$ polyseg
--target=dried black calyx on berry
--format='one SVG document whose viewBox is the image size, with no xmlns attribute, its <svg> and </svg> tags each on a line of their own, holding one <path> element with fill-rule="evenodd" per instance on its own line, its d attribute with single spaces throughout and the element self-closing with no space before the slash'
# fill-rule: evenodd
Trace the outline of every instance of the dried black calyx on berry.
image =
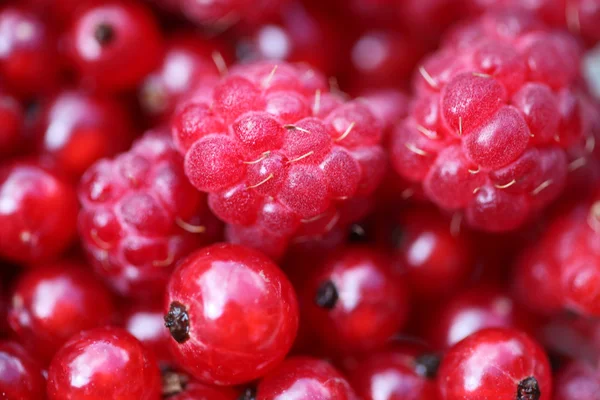
<svg viewBox="0 0 600 400">
<path fill-rule="evenodd" d="M 256 400 L 256 389 L 252 388 L 247 388 L 238 398 L 238 400 Z"/>
<path fill-rule="evenodd" d="M 94 32 L 94 36 L 97 41 L 100 45 L 106 45 L 114 40 L 115 34 L 114 28 L 110 25 L 106 23 L 100 23 L 96 28 Z"/>
<path fill-rule="evenodd" d="M 365 228 L 364 224 L 356 223 L 358 224 L 352 224 L 349 230 L 347 241 L 351 243 L 364 243 L 368 241 L 368 237 L 366 228 Z"/>
<path fill-rule="evenodd" d="M 169 329 L 172 336 L 178 343 L 183 343 L 189 339 L 189 316 L 184 305 L 178 302 L 171 302 L 168 314 L 164 316 L 165 326 Z"/>
<path fill-rule="evenodd" d="M 415 359 L 415 370 L 418 375 L 431 379 L 435 378 L 440 365 L 440 356 L 436 354 L 423 354 Z"/>
<path fill-rule="evenodd" d="M 516 400 L 539 400 L 541 396 L 541 390 L 540 392 L 538 381 L 533 377 L 529 377 L 520 381 L 517 389 Z"/>
<path fill-rule="evenodd" d="M 167 398 L 178 394 L 184 391 L 189 381 L 189 379 L 186 375 L 169 370 L 163 372 L 162 379 L 162 391 L 163 397 Z"/>
<path fill-rule="evenodd" d="M 339 297 L 337 289 L 334 283 L 330 280 L 329 280 L 322 283 L 317 290 L 317 292 L 314 300 L 317 305 L 322 308 L 329 309 L 333 309 L 335 306 Z"/>
</svg>

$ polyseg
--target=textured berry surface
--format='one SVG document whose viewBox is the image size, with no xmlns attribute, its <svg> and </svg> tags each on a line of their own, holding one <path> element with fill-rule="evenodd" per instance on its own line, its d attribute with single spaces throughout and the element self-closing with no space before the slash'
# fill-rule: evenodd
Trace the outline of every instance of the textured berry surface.
<svg viewBox="0 0 600 400">
<path fill-rule="evenodd" d="M 532 339 L 525 334 L 515 330 L 493 328 L 480 331 L 468 337 L 454 346 L 445 354 L 438 372 L 438 381 L 442 398 L 448 400 L 471 400 L 489 398 L 501 400 L 552 400 L 552 386 L 550 366 L 546 355 L 541 347 Z"/>
<path fill-rule="evenodd" d="M 45 106 L 37 130 L 38 150 L 44 160 L 70 176 L 78 179 L 98 158 L 111 157 L 124 150 L 130 145 L 133 134 L 133 128 L 124 105 L 110 98 L 101 96 L 92 96 L 81 91 L 66 91 L 57 95 Z"/>
<path fill-rule="evenodd" d="M 414 82 L 417 94 L 409 117 L 399 125 L 393 135 L 392 160 L 398 173 L 408 180 L 421 183 L 427 197 L 441 208 L 450 212 L 464 213 L 466 223 L 477 229 L 495 232 L 513 230 L 557 197 L 563 189 L 570 165 L 566 152 L 589 136 L 589 122 L 579 112 L 581 99 L 576 90 L 580 49 L 575 39 L 564 33 L 550 30 L 525 12 L 504 12 L 497 14 L 487 14 L 476 21 L 456 29 L 448 35 L 442 48 L 424 61 Z"/>
<path fill-rule="evenodd" d="M 45 378 L 42 372 L 42 368 L 18 343 L 4 340 L 0 342 L 0 392 L 5 399 L 22 399 L 27 400 L 44 399 L 46 383 Z"/>
<path fill-rule="evenodd" d="M 401 329 L 406 321 L 408 310 L 408 295 L 402 278 L 394 273 L 390 260 L 383 254 L 367 248 L 352 248 L 346 250 L 342 250 L 333 255 L 312 275 L 308 283 L 301 293 L 304 315 L 303 319 L 323 342 L 331 349 L 347 353 L 373 350 L 383 345 L 385 341 Z"/>
<path fill-rule="evenodd" d="M 304 357 L 293 357 L 281 363 L 277 369 L 260 381 L 257 392 L 256 400 L 272 400 L 288 398 L 331 400 L 358 400 L 358 397 L 351 388 L 347 380 L 331 365 L 325 361 Z"/>
<path fill-rule="evenodd" d="M 165 308 L 165 324 L 171 332 L 170 349 L 177 363 L 197 379 L 208 384 L 227 385 L 238 384 L 251 381 L 264 375 L 281 361 L 292 346 L 298 326 L 298 307 L 294 290 L 282 271 L 265 256 L 254 250 L 230 244 L 216 244 L 193 253 L 180 264 L 173 274 L 168 284 Z"/>
<path fill-rule="evenodd" d="M 139 3 L 130 1 L 107 1 L 89 7 L 80 13 L 75 20 L 68 38 L 70 58 L 80 74 L 85 84 L 102 91 L 112 92 L 135 87 L 141 80 L 159 64 L 162 51 L 162 38 L 152 14 Z"/>
<path fill-rule="evenodd" d="M 154 359 L 138 340 L 125 331 L 114 327 L 108 327 L 84 331 L 73 337 L 60 349 L 54 358 L 48 370 L 47 394 L 50 400 L 75 399 L 97 400 L 106 399 L 126 399 L 153 400 L 161 398 L 161 386 L 159 369 Z M 114 384 L 117 382 L 126 382 L 126 384 Z"/>
<path fill-rule="evenodd" d="M 72 185 L 62 177 L 30 161 L 20 161 L 0 166 L 0 231 L 0 255 L 4 258 L 23 263 L 40 262 L 55 258 L 70 245 L 75 236 L 76 230 L 77 199 Z"/>
<path fill-rule="evenodd" d="M 114 308 L 110 292 L 94 277 L 86 266 L 69 262 L 62 262 L 49 265 L 40 265 L 20 276 L 11 297 L 11 303 L 8 312 L 8 320 L 15 337 L 34 355 L 40 360 L 49 362 L 56 351 L 72 336 L 83 330 L 90 329 L 110 323 L 113 316 Z"/>
<path fill-rule="evenodd" d="M 344 102 L 324 88 L 323 78 L 314 70 L 299 66 L 262 62 L 234 68 L 212 91 L 212 95 L 202 101 L 191 101 L 175 116 L 173 136 L 181 151 L 185 153 L 185 171 L 192 184 L 198 189 L 209 193 L 209 206 L 222 221 L 276 238 L 274 242 L 283 243 L 301 230 L 323 233 L 332 229 L 340 218 L 339 210 L 346 199 L 371 193 L 377 186 L 385 170 L 385 156 L 379 144 L 382 134 L 377 120 L 362 103 L 354 101 Z"/>
<path fill-rule="evenodd" d="M 163 130 L 149 131 L 134 144 L 131 150 L 118 156 L 113 160 L 101 160 L 86 172 L 80 183 L 79 196 L 82 207 L 79 217 L 79 229 L 85 249 L 98 274 L 105 278 L 110 285 L 121 294 L 148 297 L 161 293 L 176 262 L 197 247 L 212 242 L 217 235 L 218 228 L 207 209 L 205 197 L 191 186 L 183 173 L 181 156 L 174 148 L 170 138 Z"/>
</svg>

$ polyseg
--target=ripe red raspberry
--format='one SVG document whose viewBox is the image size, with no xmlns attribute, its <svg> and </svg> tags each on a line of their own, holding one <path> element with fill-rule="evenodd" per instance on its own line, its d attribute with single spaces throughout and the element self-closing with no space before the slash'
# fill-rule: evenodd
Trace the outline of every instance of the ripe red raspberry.
<svg viewBox="0 0 600 400">
<path fill-rule="evenodd" d="M 515 285 L 520 298 L 531 307 L 540 311 L 554 312 L 563 307 L 585 315 L 600 316 L 600 250 L 597 244 L 600 234 L 600 196 L 596 195 L 594 201 L 581 203 L 562 215 L 551 224 L 542 237 L 523 257 L 516 270 Z M 536 293 L 531 292 L 534 286 Z"/>
<path fill-rule="evenodd" d="M 323 233 L 333 228 L 341 217 L 340 208 L 351 199 L 373 193 L 385 171 L 385 154 L 379 144 L 382 134 L 379 122 L 364 104 L 355 100 L 346 102 L 326 90 L 323 77 L 313 69 L 284 63 L 261 62 L 234 68 L 214 89 L 206 91 L 180 108 L 174 119 L 173 134 L 179 149 L 185 153 L 185 173 L 197 189 L 209 193 L 209 206 L 218 217 L 229 224 L 251 230 L 257 235 L 273 236 L 284 247 L 292 236 Z"/>
<path fill-rule="evenodd" d="M 569 168 L 567 151 L 582 142 L 590 129 L 590 123 L 581 112 L 581 98 L 575 85 L 579 79 L 580 49 L 575 39 L 563 32 L 551 31 L 526 12 L 507 12 L 488 14 L 447 36 L 445 46 L 426 60 L 414 81 L 416 93 L 411 113 L 393 133 L 392 160 L 398 173 L 408 180 L 421 183 L 427 197 L 441 208 L 451 212 L 463 213 L 468 224 L 474 228 L 495 232 L 513 230 L 558 196 L 563 189 Z"/>
<path fill-rule="evenodd" d="M 162 291 L 175 263 L 192 250 L 215 239 L 218 230 L 206 207 L 205 196 L 194 189 L 184 176 L 181 156 L 175 149 L 167 133 L 161 130 L 148 132 L 134 144 L 131 150 L 111 160 L 104 159 L 92 166 L 84 175 L 80 183 L 79 196 L 82 207 L 79 217 L 79 228 L 84 247 L 97 273 L 105 278 L 112 287 L 122 295 L 133 296 L 152 296 Z"/>
</svg>

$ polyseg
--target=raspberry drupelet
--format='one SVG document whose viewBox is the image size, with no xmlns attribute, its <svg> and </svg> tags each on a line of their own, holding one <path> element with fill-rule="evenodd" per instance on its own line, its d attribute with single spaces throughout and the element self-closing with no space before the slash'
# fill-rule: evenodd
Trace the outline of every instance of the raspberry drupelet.
<svg viewBox="0 0 600 400">
<path fill-rule="evenodd" d="M 148 297 L 161 293 L 176 262 L 197 247 L 214 241 L 219 235 L 219 224 L 207 209 L 205 196 L 191 186 L 184 175 L 181 156 L 175 149 L 168 133 L 159 129 L 147 133 L 133 145 L 131 150 L 118 156 L 114 160 L 103 159 L 92 166 L 84 175 L 80 183 L 79 196 L 82 208 L 79 215 L 79 229 L 84 247 L 97 273 L 104 278 L 120 295 Z"/>
<path fill-rule="evenodd" d="M 395 169 L 404 178 L 421 184 L 427 197 L 442 209 L 463 216 L 469 226 L 485 231 L 500 232 L 515 229 L 557 197 L 564 188 L 568 171 L 578 167 L 577 160 L 568 160 L 567 151 L 590 139 L 590 122 L 581 112 L 581 97 L 577 88 L 581 51 L 576 39 L 564 32 L 550 30 L 531 15 L 522 11 L 504 11 L 486 15 L 449 33 L 441 49 L 425 60 L 414 80 L 416 94 L 409 117 L 399 124 L 393 135 L 391 155 Z"/>
<path fill-rule="evenodd" d="M 362 102 L 344 100 L 326 90 L 324 78 L 311 68 L 284 63 L 259 62 L 233 68 L 213 90 L 208 89 L 200 96 L 180 107 L 173 124 L 173 136 L 181 152 L 185 154 L 185 173 L 197 189 L 209 193 L 208 201 L 213 212 L 222 220 L 238 229 L 250 229 L 254 234 L 273 237 L 280 251 L 291 237 L 327 233 L 342 217 L 340 210 L 344 204 L 356 197 L 369 195 L 375 190 L 385 171 L 385 154 L 380 144 L 382 132 L 379 122 Z"/>
<path fill-rule="evenodd" d="M 255 250 L 232 244 L 215 244 L 193 253 L 184 260 L 173 273 L 168 283 L 165 306 L 165 324 L 171 335 L 169 342 L 171 352 L 177 364 L 198 380 L 205 383 L 225 386 L 249 382 L 265 375 L 282 361 L 292 346 L 298 327 L 298 307 L 294 289 L 283 272 L 266 256 Z"/>
</svg>

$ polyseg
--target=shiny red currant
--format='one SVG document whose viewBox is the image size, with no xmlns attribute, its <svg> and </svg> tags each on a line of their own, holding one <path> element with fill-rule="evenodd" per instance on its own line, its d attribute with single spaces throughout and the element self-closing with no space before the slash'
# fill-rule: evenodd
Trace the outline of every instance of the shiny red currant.
<svg viewBox="0 0 600 400">
<path fill-rule="evenodd" d="M 56 264 L 39 266 L 19 276 L 11 300 L 8 316 L 10 327 L 20 342 L 42 361 L 49 362 L 56 351 L 72 336 L 81 331 L 110 323 L 114 310 L 110 293 L 85 265 L 64 261 Z"/>
<path fill-rule="evenodd" d="M 351 388 L 347 380 L 328 362 L 307 357 L 293 357 L 284 361 L 272 372 L 259 382 L 256 399 L 261 400 L 300 399 L 336 400 L 358 400 L 358 397 Z"/>
<path fill-rule="evenodd" d="M 41 367 L 19 344 L 9 341 L 0 341 L 0 393 L 4 399 L 33 400 L 45 399 L 46 382 Z"/>
<path fill-rule="evenodd" d="M 350 374 L 350 381 L 353 387 L 363 400 L 436 400 L 440 398 L 435 378 L 440 361 L 439 356 L 427 352 L 425 346 L 415 342 L 402 341 L 394 344 L 389 348 L 367 356 L 359 361 L 356 366 Z"/>
<path fill-rule="evenodd" d="M 116 91 L 133 88 L 150 72 L 159 64 L 162 51 L 162 39 L 156 22 L 148 10 L 139 3 L 130 1 L 111 1 L 103 2 L 88 8 L 75 19 L 69 38 L 70 54 L 71 59 L 78 69 L 85 83 L 100 90 L 107 91 Z"/>
<path fill-rule="evenodd" d="M 572 361 L 561 368 L 556 377 L 556 384 L 554 400 L 596 400 L 600 392 L 600 371 L 598 367 L 583 361 Z"/>
<path fill-rule="evenodd" d="M 293 288 L 283 273 L 270 259 L 258 252 L 244 247 L 228 244 L 216 244 L 193 253 L 182 262 L 172 275 L 167 288 L 165 324 L 171 332 L 170 348 L 177 363 L 197 379 L 208 384 L 229 385 L 243 383 L 261 377 L 278 364 L 285 356 L 293 343 L 298 326 L 298 313 L 296 297 Z"/>
<path fill-rule="evenodd" d="M 155 360 L 139 341 L 122 329 L 110 327 L 84 331 L 73 337 L 59 350 L 53 359 L 48 371 L 47 395 L 50 400 L 78 399 L 93 400 L 120 399 L 157 400 L 161 398 L 161 382 L 159 370 Z"/>
<path fill-rule="evenodd" d="M 513 329 L 491 328 L 474 333 L 455 345 L 445 354 L 438 372 L 438 383 L 443 400 L 479 400 L 484 399 L 507 400 L 552 400 L 552 377 L 548 359 L 543 349 L 526 334 Z"/>
<path fill-rule="evenodd" d="M 37 128 L 38 149 L 45 161 L 72 177 L 79 178 L 98 158 L 111 157 L 124 150 L 130 145 L 134 133 L 132 123 L 124 105 L 114 99 L 103 96 L 96 96 L 80 91 L 64 91 L 53 98 L 42 110 L 42 117 Z"/>
<path fill-rule="evenodd" d="M 331 256 L 311 277 L 301 294 L 303 305 L 304 318 L 322 342 L 328 345 L 331 349 L 345 353 L 367 351 L 381 347 L 388 339 L 402 328 L 407 318 L 408 308 L 407 290 L 404 281 L 392 271 L 392 264 L 384 254 L 372 249 L 357 247 L 339 251 Z"/>
<path fill-rule="evenodd" d="M 76 233 L 77 198 L 71 184 L 55 173 L 33 162 L 21 161 L 0 166 L 0 235 L 0 256 L 16 262 L 27 263 L 40 262 L 55 258 L 69 246 Z"/>
<path fill-rule="evenodd" d="M 147 348 L 152 351 L 159 363 L 164 364 L 172 364 L 172 357 L 169 350 L 169 331 L 164 325 L 164 316 L 162 304 L 148 304 L 140 303 L 129 306 L 125 311 L 123 315 L 123 327 L 134 336 Z"/>
</svg>

